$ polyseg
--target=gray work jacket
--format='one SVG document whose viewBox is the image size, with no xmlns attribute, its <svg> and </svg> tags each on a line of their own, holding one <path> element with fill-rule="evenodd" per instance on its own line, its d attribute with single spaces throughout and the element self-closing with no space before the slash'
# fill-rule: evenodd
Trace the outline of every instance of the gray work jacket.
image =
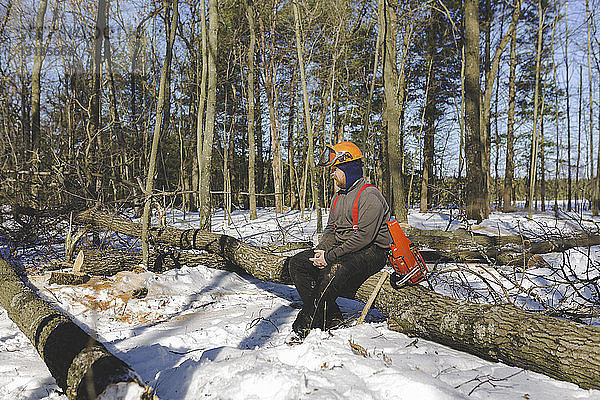
<svg viewBox="0 0 600 400">
<path fill-rule="evenodd" d="M 337 194 L 333 196 L 330 205 L 330 210 L 327 225 L 316 249 L 325 250 L 325 258 L 328 264 L 335 263 L 340 257 L 360 250 L 373 243 L 382 248 L 387 248 L 392 240 L 387 225 L 391 215 L 389 206 L 380 191 L 375 187 L 367 187 L 361 194 L 358 205 L 358 230 L 353 230 L 353 207 L 354 201 L 361 187 L 368 182 L 363 178 L 359 178 L 349 189 L 340 189 L 334 211 L 333 206 Z"/>
</svg>

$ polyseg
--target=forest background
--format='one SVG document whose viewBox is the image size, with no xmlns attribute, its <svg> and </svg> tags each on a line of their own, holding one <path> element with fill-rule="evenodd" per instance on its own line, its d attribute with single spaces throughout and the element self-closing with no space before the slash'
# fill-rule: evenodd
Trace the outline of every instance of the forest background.
<svg viewBox="0 0 600 400">
<path fill-rule="evenodd" d="M 171 206 L 198 211 L 206 228 L 212 208 L 249 209 L 252 217 L 260 206 L 275 207 L 275 211 L 326 207 L 334 189 L 327 170 L 315 168 L 314 157 L 327 144 L 351 139 L 364 150 L 367 177 L 382 190 L 398 219 L 406 220 L 406 207 L 418 205 L 422 211 L 443 207 L 457 208 L 469 219 L 485 220 L 492 208 L 510 211 L 524 201 L 526 208 L 545 210 L 548 204 L 572 211 L 590 207 L 597 216 L 600 202 L 600 118 L 598 82 L 600 47 L 594 1 L 437 1 L 417 2 L 322 0 L 213 1 L 179 0 L 152 1 L 99 0 L 94 2 L 3 0 L 0 4 L 0 204 L 10 205 L 17 222 L 28 226 L 26 237 L 34 239 L 37 217 L 58 216 L 98 204 L 114 208 L 146 206 L 146 221 L 152 198 L 158 208 Z"/>
</svg>

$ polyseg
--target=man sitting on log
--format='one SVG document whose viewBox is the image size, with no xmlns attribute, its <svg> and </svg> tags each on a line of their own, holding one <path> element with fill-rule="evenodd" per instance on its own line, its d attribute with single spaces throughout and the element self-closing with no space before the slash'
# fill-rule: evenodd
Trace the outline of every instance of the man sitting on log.
<svg viewBox="0 0 600 400">
<path fill-rule="evenodd" d="M 332 178 L 340 189 L 332 199 L 328 221 L 319 243 L 314 250 L 310 249 L 294 255 L 289 262 L 289 269 L 291 277 L 303 302 L 303 307 L 293 324 L 293 331 L 302 339 L 306 336 L 311 328 L 332 329 L 343 323 L 342 313 L 336 303 L 336 298 L 341 295 L 351 298 L 359 286 L 368 278 L 380 270 L 386 263 L 391 237 L 386 223 L 390 218 L 390 209 L 384 197 L 376 187 L 368 184 L 363 177 L 362 160 L 363 156 L 359 148 L 353 142 L 343 142 L 332 146 L 328 145 L 319 160 L 317 166 L 330 167 Z"/>
</svg>

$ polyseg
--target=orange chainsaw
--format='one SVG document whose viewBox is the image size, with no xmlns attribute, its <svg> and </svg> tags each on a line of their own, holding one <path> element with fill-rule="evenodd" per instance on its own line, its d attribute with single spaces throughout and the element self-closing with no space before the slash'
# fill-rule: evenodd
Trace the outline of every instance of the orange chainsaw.
<svg viewBox="0 0 600 400">
<path fill-rule="evenodd" d="M 387 223 L 393 241 L 390 244 L 389 260 L 394 270 L 390 277 L 390 284 L 395 289 L 399 289 L 402 285 L 407 284 L 415 285 L 425 280 L 428 270 L 424 261 L 419 251 L 406 236 L 400 226 L 396 219 Z"/>
</svg>

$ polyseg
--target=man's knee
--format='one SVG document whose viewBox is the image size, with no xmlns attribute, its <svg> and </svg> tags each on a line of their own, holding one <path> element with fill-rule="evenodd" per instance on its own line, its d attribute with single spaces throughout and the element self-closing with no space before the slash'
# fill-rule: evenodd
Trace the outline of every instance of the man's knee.
<svg viewBox="0 0 600 400">
<path fill-rule="evenodd" d="M 352 297 L 358 288 L 374 273 L 381 268 L 375 270 L 371 264 L 350 255 L 348 255 L 341 258 L 338 263 L 332 266 L 331 275 L 323 287 L 328 291 L 330 296 L 335 295 L 335 296 Z"/>
<path fill-rule="evenodd" d="M 306 270 L 308 266 L 313 265 L 308 259 L 314 255 L 314 250 L 310 249 L 309 250 L 305 250 L 290 257 L 288 266 L 290 273 L 292 277 L 299 272 Z"/>
</svg>

